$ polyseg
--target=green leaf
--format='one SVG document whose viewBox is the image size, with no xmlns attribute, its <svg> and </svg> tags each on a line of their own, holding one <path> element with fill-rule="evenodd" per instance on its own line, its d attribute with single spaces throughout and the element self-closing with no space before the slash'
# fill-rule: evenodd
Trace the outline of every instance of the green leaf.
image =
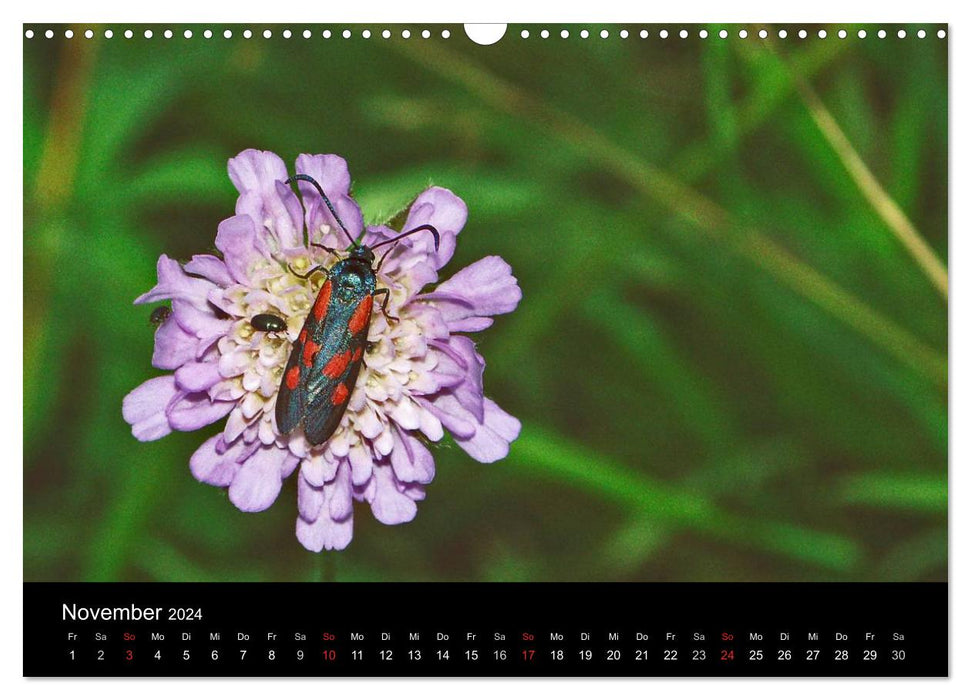
<svg viewBox="0 0 971 700">
<path fill-rule="evenodd" d="M 591 291 L 584 303 L 584 315 L 593 323 L 599 326 L 604 335 L 611 338 L 644 378 L 662 389 L 673 410 L 677 411 L 689 428 L 713 450 L 729 442 L 733 428 L 730 414 L 713 393 L 710 386 L 688 362 L 659 323 L 644 310 L 638 309 L 602 289 Z"/>
<path fill-rule="evenodd" d="M 146 163 L 140 172 L 132 176 L 125 184 L 122 196 L 141 205 L 175 201 L 185 203 L 191 201 L 229 204 L 233 201 L 235 191 L 226 174 L 226 159 L 224 155 L 214 151 L 191 148 L 183 151 L 167 153 Z"/>
<path fill-rule="evenodd" d="M 605 544 L 600 555 L 601 565 L 606 575 L 621 576 L 628 576 L 661 553 L 672 541 L 671 528 L 661 527 L 652 519 L 636 518 L 614 533 Z"/>
<path fill-rule="evenodd" d="M 936 513 L 946 513 L 948 500 L 947 476 L 943 473 L 919 472 L 871 472 L 849 475 L 841 480 L 839 492 L 844 502 L 851 504 L 878 508 Z"/>
</svg>

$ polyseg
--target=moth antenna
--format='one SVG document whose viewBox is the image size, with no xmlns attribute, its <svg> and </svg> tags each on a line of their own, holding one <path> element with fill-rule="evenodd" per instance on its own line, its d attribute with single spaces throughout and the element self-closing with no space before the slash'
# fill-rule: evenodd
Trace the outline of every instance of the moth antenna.
<svg viewBox="0 0 971 700">
<path fill-rule="evenodd" d="M 417 227 L 386 241 L 383 241 L 370 247 L 372 251 L 375 249 L 385 245 L 390 245 L 406 237 L 425 230 L 431 232 L 434 238 L 435 244 L 435 250 L 438 251 L 440 243 L 440 237 L 439 233 L 435 227 L 429 224 L 425 224 Z"/>
<path fill-rule="evenodd" d="M 321 196 L 325 204 L 347 237 L 352 246 L 355 241 L 340 218 L 331 202 L 317 181 L 309 175 L 303 174 L 297 174 L 288 178 L 284 184 L 289 184 L 295 181 L 304 181 L 310 183 L 317 191 Z"/>
</svg>

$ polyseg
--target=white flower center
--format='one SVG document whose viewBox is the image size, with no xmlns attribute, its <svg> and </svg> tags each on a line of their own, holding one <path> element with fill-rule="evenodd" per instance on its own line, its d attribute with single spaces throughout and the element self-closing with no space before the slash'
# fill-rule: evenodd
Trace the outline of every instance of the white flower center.
<svg viewBox="0 0 971 700">
<path fill-rule="evenodd" d="M 295 251 L 277 261 L 263 261 L 251 272 L 250 279 L 259 280 L 257 288 L 235 285 L 225 289 L 223 309 L 236 319 L 227 335 L 218 341 L 220 372 L 225 379 L 212 388 L 211 395 L 239 401 L 227 420 L 226 435 L 228 441 L 242 435 L 247 442 L 258 439 L 264 444 L 275 443 L 301 457 L 330 451 L 339 458 L 354 450 L 367 449 L 375 459 L 390 453 L 394 443 L 392 422 L 407 430 L 423 429 L 435 440 L 442 430 L 439 422 L 410 398 L 413 393 L 426 393 L 427 376 L 437 363 L 437 354 L 428 352 L 421 315 L 412 314 L 407 306 L 408 290 L 394 280 L 378 275 L 377 287 L 390 289 L 386 314 L 400 319 L 392 322 L 382 310 L 384 296 L 380 297 L 372 313 L 367 347 L 358 379 L 339 427 L 326 445 L 310 446 L 300 433 L 278 436 L 274 416 L 276 397 L 294 342 L 326 278 L 326 272 L 339 258 L 315 248 Z M 249 321 L 258 314 L 272 314 L 286 321 L 286 332 L 257 331 Z"/>
</svg>

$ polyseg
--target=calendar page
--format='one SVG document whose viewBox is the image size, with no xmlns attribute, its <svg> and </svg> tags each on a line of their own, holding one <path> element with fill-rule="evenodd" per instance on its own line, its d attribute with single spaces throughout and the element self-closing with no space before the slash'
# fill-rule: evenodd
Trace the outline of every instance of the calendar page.
<svg viewBox="0 0 971 700">
<path fill-rule="evenodd" d="M 948 26 L 944 24 L 91 24 L 23 24 L 24 330 L 24 676 L 625 676 L 948 676 Z"/>
</svg>

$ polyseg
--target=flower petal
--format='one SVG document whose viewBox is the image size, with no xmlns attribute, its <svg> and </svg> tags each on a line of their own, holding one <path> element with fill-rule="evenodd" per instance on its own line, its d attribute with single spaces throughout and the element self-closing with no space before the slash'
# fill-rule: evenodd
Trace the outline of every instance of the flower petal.
<svg viewBox="0 0 971 700">
<path fill-rule="evenodd" d="M 334 521 L 342 521 L 352 516 L 353 506 L 351 479 L 351 472 L 346 462 L 341 464 L 333 481 L 325 485 L 324 489 L 327 495 L 327 507 L 329 515 Z"/>
<path fill-rule="evenodd" d="M 511 267 L 499 256 L 489 256 L 467 266 L 439 285 L 434 292 L 419 296 L 420 300 L 431 302 L 441 313 L 451 332 L 471 332 L 481 330 L 492 324 L 488 317 L 513 311 L 522 298 L 522 292 L 515 277 L 511 273 Z"/>
<path fill-rule="evenodd" d="M 465 203 L 450 190 L 439 187 L 431 187 L 419 195 L 411 206 L 403 231 L 409 231 L 421 225 L 430 224 L 438 230 L 440 237 L 439 250 L 435 252 L 433 237 L 426 235 L 419 235 L 409 239 L 412 251 L 425 253 L 437 269 L 441 269 L 453 256 L 456 244 L 456 237 L 467 221 L 468 211 Z"/>
<path fill-rule="evenodd" d="M 473 415 L 462 406 L 455 397 L 450 394 L 441 394 L 429 400 L 423 397 L 417 399 L 426 410 L 439 420 L 444 427 L 456 438 L 469 438 L 474 435 L 478 425 Z"/>
<path fill-rule="evenodd" d="M 124 418 L 132 427 L 132 433 L 139 441 L 150 441 L 158 439 L 170 433 L 172 429 L 166 415 L 166 408 L 178 393 L 172 374 L 148 380 L 129 393 L 123 400 L 122 413 Z"/>
<path fill-rule="evenodd" d="M 333 455 L 328 449 L 321 453 L 315 453 L 304 458 L 301 464 L 300 475 L 311 485 L 317 488 L 322 487 L 325 483 L 334 479 L 341 461 Z M 288 446 L 292 449 L 292 445 Z"/>
<path fill-rule="evenodd" d="M 165 412 L 168 418 L 169 424 L 173 429 L 183 431 L 193 431 L 208 425 L 226 416 L 234 407 L 237 403 L 230 401 L 212 401 L 206 392 L 197 392 L 186 395 L 166 408 Z"/>
<path fill-rule="evenodd" d="M 346 161 L 341 157 L 334 155 L 315 155 L 301 154 L 296 160 L 296 173 L 310 175 L 319 185 L 333 205 L 352 238 L 356 239 L 364 227 L 363 216 L 359 206 L 349 195 L 351 180 Z M 305 218 L 308 235 L 311 241 L 321 243 L 333 247 L 345 248 L 348 242 L 317 190 L 309 182 L 299 180 L 298 185 L 306 212 Z M 329 232 L 325 239 L 320 237 L 321 227 L 327 227 Z"/>
<path fill-rule="evenodd" d="M 285 460 L 297 459 L 287 451 L 273 446 L 266 446 L 259 449 L 242 464 L 229 488 L 228 495 L 231 502 L 244 512 L 258 512 L 266 509 L 275 501 L 280 492 L 282 485 L 281 468 Z"/>
<path fill-rule="evenodd" d="M 235 442 L 245 431 L 249 423 L 238 404 L 230 413 L 223 430 L 223 438 L 228 442 Z"/>
<path fill-rule="evenodd" d="M 423 245 L 413 249 L 414 242 L 408 237 L 393 245 L 381 267 L 382 275 L 405 287 L 409 293 L 406 298 L 410 299 L 426 285 L 438 280 L 437 262 L 430 258 L 426 249 L 434 250 L 434 237 L 429 233 L 417 233 L 414 238 L 426 237 L 430 241 L 427 247 Z M 386 226 L 373 226 L 368 228 L 364 241 L 367 246 L 373 247 L 400 234 Z M 381 250 L 379 254 L 384 256 L 387 251 Z"/>
<path fill-rule="evenodd" d="M 324 495 L 322 487 L 316 487 L 304 478 L 303 471 L 301 467 L 301 472 L 298 477 L 297 488 L 297 493 L 298 511 L 301 519 L 311 522 L 317 519 L 324 502 Z"/>
<path fill-rule="evenodd" d="M 194 359 L 199 342 L 198 338 L 183 329 L 171 315 L 158 329 L 155 334 L 155 345 L 152 358 L 152 365 L 158 369 L 173 370 Z"/>
<path fill-rule="evenodd" d="M 353 538 L 353 515 L 342 521 L 336 521 L 330 518 L 326 508 L 322 508 L 320 516 L 314 522 L 309 522 L 298 516 L 296 523 L 296 537 L 305 548 L 311 551 L 318 552 L 325 550 L 344 550 Z"/>
<path fill-rule="evenodd" d="M 422 410 L 420 432 L 433 442 L 438 442 L 444 435 L 444 430 L 440 419 L 429 410 Z"/>
<path fill-rule="evenodd" d="M 278 155 L 269 151 L 262 151 L 255 149 L 246 149 L 228 161 L 228 170 L 229 176 L 234 185 L 241 194 L 248 192 L 259 192 L 267 188 L 275 181 L 285 181 L 288 177 L 286 165 Z"/>
<path fill-rule="evenodd" d="M 394 525 L 411 521 L 417 513 L 417 504 L 397 488 L 392 470 L 387 466 L 375 468 L 373 480 L 375 488 L 373 496 L 370 500 L 372 512 L 378 521 L 387 525 Z"/>
<path fill-rule="evenodd" d="M 214 284 L 207 280 L 186 274 L 179 263 L 165 255 L 161 255 L 157 263 L 157 270 L 158 284 L 148 292 L 136 298 L 134 304 L 140 304 L 154 302 L 169 299 L 185 301 L 200 309 L 207 309 L 207 299 L 209 291 L 214 288 Z"/>
<path fill-rule="evenodd" d="M 257 232 L 255 220 L 249 216 L 234 216 L 224 220 L 218 225 L 215 243 L 217 249 L 223 254 L 227 268 L 237 282 L 248 286 L 252 285 L 250 274 L 252 269 L 265 255 L 257 246 Z"/>
<path fill-rule="evenodd" d="M 517 438 L 522 427 L 518 420 L 501 409 L 489 398 L 484 399 L 484 420 L 480 423 L 451 393 L 436 396 L 432 402 L 422 399 L 424 405 L 441 420 L 444 426 L 451 432 L 457 444 L 476 460 L 485 463 L 494 462 L 508 455 L 509 444 Z"/>
<path fill-rule="evenodd" d="M 462 375 L 462 381 L 450 387 L 448 391 L 455 396 L 463 407 L 472 413 L 479 424 L 484 420 L 483 397 L 483 375 L 485 366 L 484 359 L 475 349 L 475 343 L 465 336 L 452 336 L 447 344 L 433 341 L 432 345 L 444 354 L 435 370 L 446 375 L 442 383 L 447 385 L 447 380 L 450 375 L 458 374 Z"/>
<path fill-rule="evenodd" d="M 172 316 L 183 329 L 201 339 L 224 335 L 229 329 L 231 322 L 227 319 L 217 317 L 212 306 L 207 305 L 205 308 L 201 309 L 183 300 L 175 299 L 172 303 Z"/>
<path fill-rule="evenodd" d="M 482 463 L 489 463 L 497 461 L 507 456 L 510 444 L 518 437 L 521 430 L 521 422 L 504 411 L 490 399 L 486 398 L 484 403 L 485 407 L 485 418 L 483 423 L 479 425 L 474 435 L 469 438 L 456 438 L 456 443 L 473 458 Z"/>
<path fill-rule="evenodd" d="M 174 373 L 176 383 L 180 389 L 189 392 L 199 392 L 207 390 L 221 380 L 217 362 L 187 362 Z"/>
<path fill-rule="evenodd" d="M 216 256 L 205 254 L 203 255 L 196 255 L 187 263 L 184 266 L 185 271 L 191 274 L 203 277 L 222 287 L 226 287 L 234 283 L 234 281 L 224 261 Z"/>
<path fill-rule="evenodd" d="M 333 481 L 324 485 L 321 489 L 314 489 L 308 484 L 307 488 L 317 493 L 304 492 L 307 501 L 300 509 L 300 516 L 297 520 L 296 532 L 298 540 L 308 549 L 319 552 L 323 549 L 343 549 L 350 542 L 353 531 L 353 510 L 352 489 L 349 478 L 350 470 L 347 462 L 342 462 Z"/>
<path fill-rule="evenodd" d="M 391 465 L 398 480 L 402 482 L 416 482 L 424 484 L 430 483 L 435 475 L 435 465 L 433 456 L 423 444 L 409 434 L 399 430 L 394 430 L 395 445 L 390 454 Z"/>
<path fill-rule="evenodd" d="M 351 447 L 348 454 L 348 459 L 350 463 L 352 480 L 355 485 L 365 484 L 371 476 L 373 467 L 373 461 L 370 452 L 359 443 Z"/>
<path fill-rule="evenodd" d="M 217 449 L 220 444 L 220 436 L 217 435 L 204 442 L 190 458 L 190 469 L 194 477 L 201 482 L 219 487 L 226 487 L 230 485 L 239 469 L 238 459 L 243 448 L 243 443 L 237 443 L 221 453 Z"/>
<path fill-rule="evenodd" d="M 247 149 L 229 161 L 229 177 L 240 192 L 236 208 L 237 215 L 248 215 L 258 226 L 267 228 L 257 232 L 261 239 L 264 235 L 267 229 L 271 236 L 266 241 L 271 250 L 294 248 L 302 245 L 302 208 L 294 192 L 284 183 L 289 177 L 286 166 L 281 158 L 272 152 Z"/>
<path fill-rule="evenodd" d="M 285 450 L 286 457 L 280 465 L 280 475 L 282 480 L 286 480 L 296 469 L 300 462 L 301 458 Z"/>
<path fill-rule="evenodd" d="M 420 407 L 407 397 L 403 397 L 400 401 L 395 404 L 389 414 L 394 421 L 403 428 L 407 430 L 416 430 L 421 424 Z"/>
</svg>

